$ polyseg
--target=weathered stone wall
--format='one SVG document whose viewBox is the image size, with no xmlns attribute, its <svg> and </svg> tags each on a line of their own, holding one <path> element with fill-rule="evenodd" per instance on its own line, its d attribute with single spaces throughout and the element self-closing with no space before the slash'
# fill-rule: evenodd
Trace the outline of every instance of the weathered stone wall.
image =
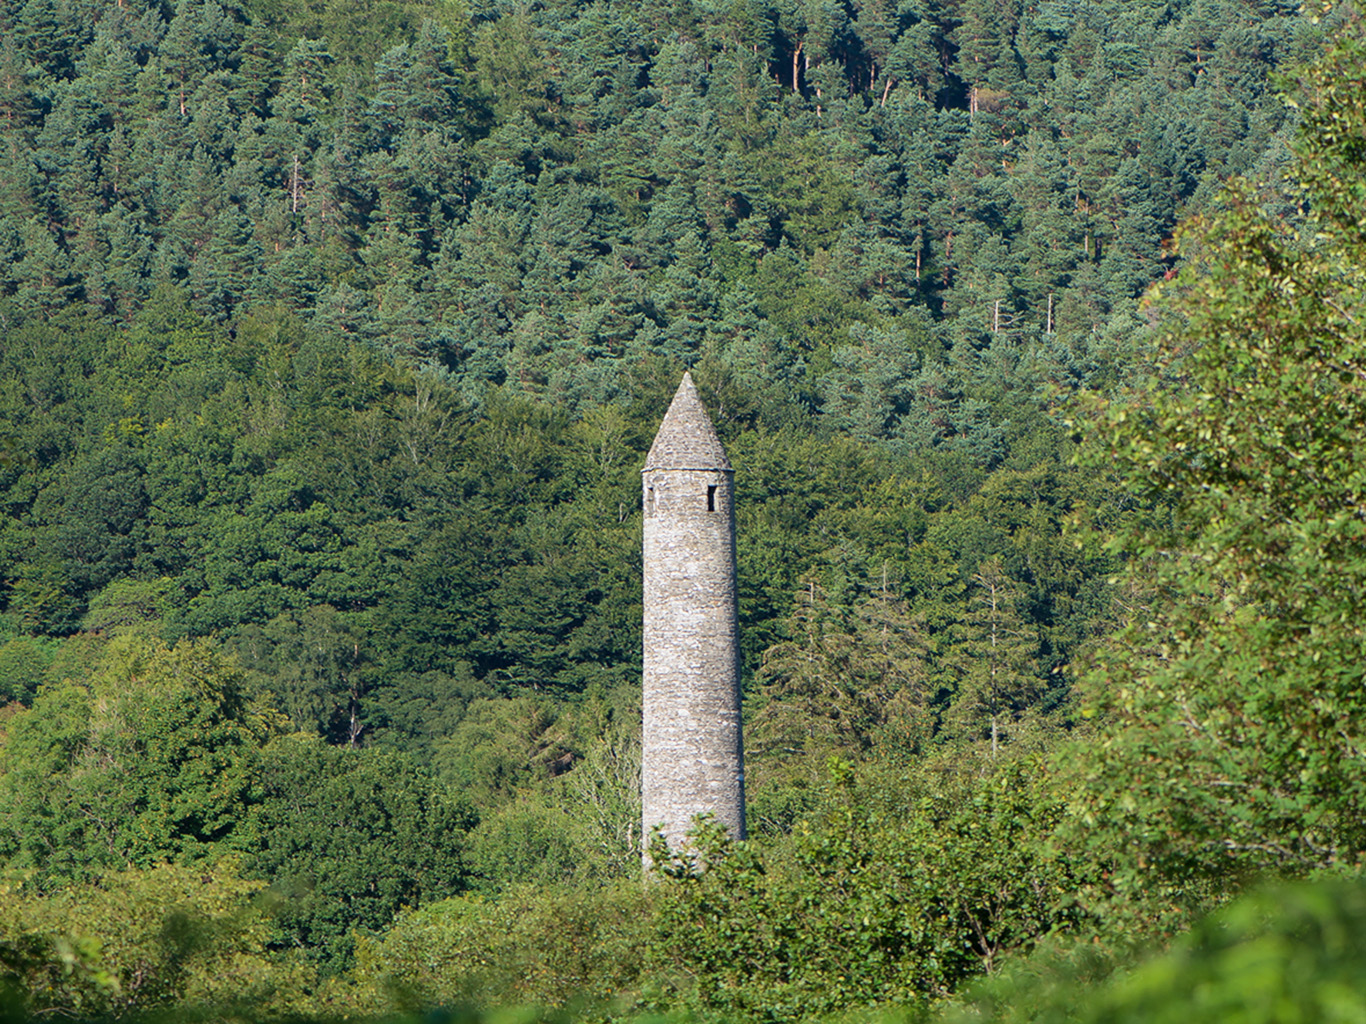
<svg viewBox="0 0 1366 1024">
<path fill-rule="evenodd" d="M 711 812 L 736 838 L 744 838 L 744 782 L 740 708 L 738 623 L 734 531 L 733 474 L 689 378 L 685 378 L 642 475 L 644 519 L 644 720 L 642 779 L 643 825 L 646 837 L 658 825 L 673 847 L 679 848 L 696 815 Z"/>
</svg>

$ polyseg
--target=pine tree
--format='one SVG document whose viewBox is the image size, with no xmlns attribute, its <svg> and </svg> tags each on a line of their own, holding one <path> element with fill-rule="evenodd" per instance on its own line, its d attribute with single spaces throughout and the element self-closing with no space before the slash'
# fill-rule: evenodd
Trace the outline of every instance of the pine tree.
<svg viewBox="0 0 1366 1024">
<path fill-rule="evenodd" d="M 989 737 L 991 757 L 997 757 L 1003 739 L 1009 736 L 1040 685 L 1034 671 L 1039 639 L 1018 608 L 1023 596 L 1017 583 L 1004 572 L 999 556 L 985 560 L 972 576 L 967 613 L 958 628 L 959 642 L 949 657 L 958 674 L 957 688 L 946 716 L 960 734 L 975 740 L 985 732 Z"/>
<path fill-rule="evenodd" d="M 40 120 L 43 113 L 43 101 L 38 91 L 39 70 L 27 53 L 22 50 L 15 35 L 7 32 L 0 36 L 0 131 L 8 135 L 25 131 Z"/>
</svg>

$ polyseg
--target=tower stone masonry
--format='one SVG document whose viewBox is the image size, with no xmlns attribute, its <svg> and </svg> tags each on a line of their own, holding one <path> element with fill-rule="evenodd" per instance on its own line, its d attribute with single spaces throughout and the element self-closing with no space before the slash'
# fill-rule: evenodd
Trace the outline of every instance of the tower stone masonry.
<svg viewBox="0 0 1366 1024">
<path fill-rule="evenodd" d="M 745 837 L 743 749 L 741 732 L 733 481 L 733 470 L 689 374 L 685 374 L 651 448 L 642 472 L 644 524 L 643 541 L 644 593 L 642 821 L 647 847 L 651 831 L 658 825 L 673 850 L 680 850 L 696 815 L 710 812 L 736 839 Z"/>
</svg>

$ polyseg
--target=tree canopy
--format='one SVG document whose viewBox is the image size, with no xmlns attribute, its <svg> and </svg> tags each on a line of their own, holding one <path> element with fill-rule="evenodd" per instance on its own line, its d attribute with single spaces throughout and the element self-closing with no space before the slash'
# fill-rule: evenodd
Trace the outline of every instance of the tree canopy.
<svg viewBox="0 0 1366 1024">
<path fill-rule="evenodd" d="M 1366 55 L 1356 12 L 1269 2 L 680 0 L 567 2 L 13 0 L 0 5 L 0 906 L 0 984 L 36 1015 L 347 1016 L 469 1002 L 472 1019 L 514 1002 L 606 1021 L 651 1013 L 773 1022 L 893 1008 L 922 1020 L 965 1012 L 1046 1019 L 1057 999 L 1020 979 L 1087 994 L 1079 1017 L 1170 1012 L 1152 977 L 1224 991 L 1240 956 L 1290 935 L 1352 934 L 1362 853 L 1362 329 Z M 683 369 L 690 369 L 734 465 L 751 841 L 729 844 L 708 822 L 650 886 L 639 885 L 640 463 Z M 1262 876 L 1334 878 L 1292 893 L 1284 920 L 1254 927 L 1238 913 L 1174 937 Z M 1306 961 L 1318 1007 L 1351 957 Z M 1175 943 L 1124 987 L 1144 943 Z"/>
</svg>

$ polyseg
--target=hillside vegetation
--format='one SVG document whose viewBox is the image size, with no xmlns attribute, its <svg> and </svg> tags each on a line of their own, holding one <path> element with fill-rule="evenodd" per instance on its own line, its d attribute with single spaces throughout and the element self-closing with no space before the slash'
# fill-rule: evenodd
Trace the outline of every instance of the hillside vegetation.
<svg viewBox="0 0 1366 1024">
<path fill-rule="evenodd" d="M 1362 291 L 1366 50 L 1352 9 L 1219 0 L 522 2 L 5 0 L 0 12 L 0 973 L 18 1012 L 101 1017 L 160 1011 L 267 1020 L 531 1005 L 594 1020 L 656 1013 L 773 1022 L 858 1012 L 1041 1019 L 1070 1004 L 1163 1013 L 1142 977 L 1239 979 L 1218 951 L 1363 928 L 1354 881 L 1289 891 L 1296 915 L 1266 923 L 1268 896 L 1174 939 L 1260 878 L 1353 876 L 1366 845 L 1360 592 L 1366 579 Z M 699 822 L 706 871 L 679 859 L 654 886 L 639 883 L 640 465 L 683 369 L 691 369 L 735 466 L 751 836 L 739 845 Z M 1328 952 L 1302 975 L 1331 988 L 1353 961 Z M 1142 949 L 1171 952 L 1122 981 Z"/>
</svg>

